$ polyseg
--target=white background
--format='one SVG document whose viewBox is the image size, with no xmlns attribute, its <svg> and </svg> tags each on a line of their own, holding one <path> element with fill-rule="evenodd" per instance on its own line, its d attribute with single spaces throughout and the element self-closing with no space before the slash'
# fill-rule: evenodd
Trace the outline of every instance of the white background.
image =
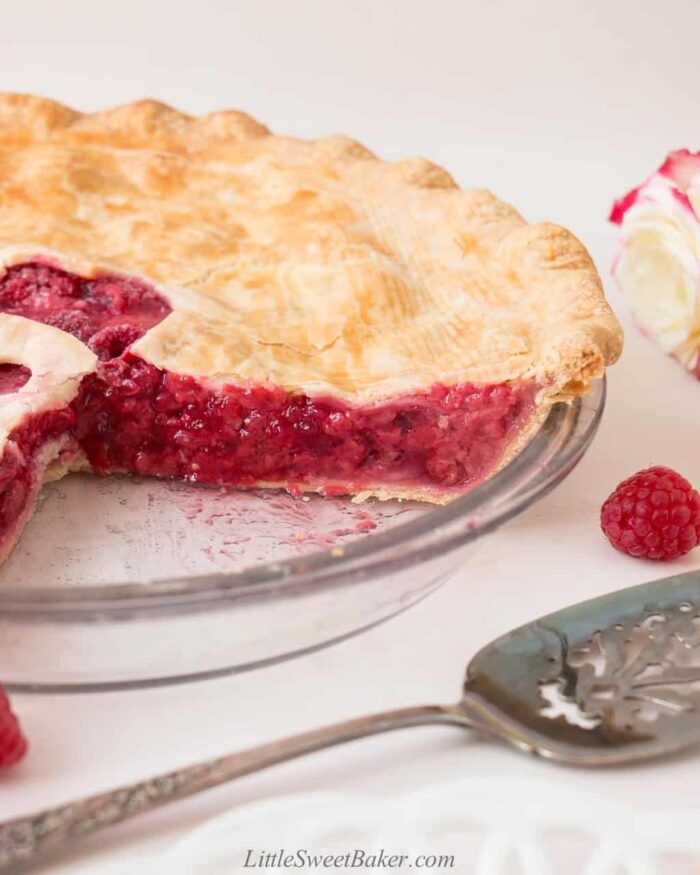
<svg viewBox="0 0 700 875">
<path fill-rule="evenodd" d="M 0 83 L 4 89 L 39 93 L 90 111 L 148 95 L 195 114 L 229 106 L 244 109 L 280 132 L 312 136 L 338 132 L 351 134 L 387 159 L 422 154 L 448 167 L 462 186 L 488 186 L 532 220 L 551 219 L 571 227 L 591 249 L 628 333 L 624 358 L 610 373 L 609 408 L 598 439 L 581 466 L 556 492 L 487 541 L 475 562 L 427 602 L 365 636 L 313 655 L 244 676 L 152 691 L 59 697 L 16 696 L 15 703 L 33 747 L 25 765 L 0 780 L 0 819 L 329 721 L 387 707 L 456 698 L 465 661 L 484 642 L 514 626 L 571 602 L 671 571 L 614 554 L 597 531 L 598 506 L 616 482 L 640 467 L 658 463 L 675 466 L 700 485 L 700 386 L 637 334 L 607 280 L 615 230 L 605 222 L 611 201 L 653 169 L 671 147 L 700 148 L 700 6 L 693 0 L 573 0 L 420 2 L 376 0 L 297 2 L 197 0 L 94 2 L 3 2 L 0 18 Z M 93 839 L 50 871 L 73 872 L 127 871 L 126 862 L 146 858 L 224 808 L 269 796 L 307 789 L 394 792 L 461 775 L 536 776 L 642 810 L 681 811 L 693 802 L 700 760 L 688 756 L 642 768 L 593 773 L 553 767 L 443 728 L 369 740 L 263 773 Z M 672 570 L 700 567 L 700 550 Z"/>
</svg>

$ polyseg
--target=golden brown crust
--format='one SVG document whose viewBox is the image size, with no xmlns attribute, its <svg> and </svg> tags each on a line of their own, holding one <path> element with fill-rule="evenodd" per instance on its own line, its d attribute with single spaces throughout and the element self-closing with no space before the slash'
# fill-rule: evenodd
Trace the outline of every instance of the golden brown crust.
<svg viewBox="0 0 700 875">
<path fill-rule="evenodd" d="M 175 311 L 137 343 L 135 351 L 154 364 L 176 371 L 224 381 L 271 381 L 289 390 L 334 394 L 353 402 L 371 401 L 440 383 L 535 379 L 549 396 L 577 392 L 619 355 L 621 331 L 605 300 L 599 278 L 586 249 L 565 229 L 544 223 L 533 226 L 487 191 L 460 191 L 446 172 L 421 158 L 386 164 L 349 138 L 331 137 L 310 141 L 275 136 L 242 112 L 221 112 L 194 119 L 155 101 L 144 101 L 87 116 L 38 97 L 0 95 L 0 263 L 12 264 L 37 254 L 48 254 L 65 267 L 89 276 L 106 271 L 135 275 L 155 284 L 171 302 Z"/>
</svg>

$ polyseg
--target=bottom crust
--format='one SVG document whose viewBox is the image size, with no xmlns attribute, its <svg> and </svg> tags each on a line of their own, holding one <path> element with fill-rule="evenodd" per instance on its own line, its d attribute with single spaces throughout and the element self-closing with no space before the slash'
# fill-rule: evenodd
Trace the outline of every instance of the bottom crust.
<svg viewBox="0 0 700 875">
<path fill-rule="evenodd" d="M 25 497 L 19 512 L 6 522 L 0 534 L 0 565 L 5 560 L 14 547 L 35 512 L 40 491 L 43 484 L 60 478 L 72 470 L 68 457 L 70 456 L 74 442 L 70 436 L 64 436 L 42 445 L 34 458 L 28 461 L 29 480 L 26 485 Z"/>
</svg>

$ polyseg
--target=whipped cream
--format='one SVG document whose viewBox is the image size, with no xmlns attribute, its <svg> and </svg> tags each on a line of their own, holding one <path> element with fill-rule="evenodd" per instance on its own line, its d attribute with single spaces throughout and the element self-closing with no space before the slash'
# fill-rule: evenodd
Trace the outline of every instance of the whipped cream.
<svg viewBox="0 0 700 875">
<path fill-rule="evenodd" d="M 688 369 L 700 374 L 700 155 L 683 150 L 670 154 L 664 164 L 641 185 L 616 202 L 609 218 L 621 228 L 620 250 L 613 264 L 613 274 L 643 330 L 666 352 L 676 357 Z"/>
</svg>

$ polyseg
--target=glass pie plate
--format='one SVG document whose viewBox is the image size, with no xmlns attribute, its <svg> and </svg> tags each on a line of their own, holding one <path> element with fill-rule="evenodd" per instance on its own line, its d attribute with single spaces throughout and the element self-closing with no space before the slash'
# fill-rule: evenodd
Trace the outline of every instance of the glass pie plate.
<svg viewBox="0 0 700 875">
<path fill-rule="evenodd" d="M 348 498 L 293 497 L 281 492 L 226 492 L 165 481 L 73 475 L 43 489 L 40 505 L 16 549 L 0 571 L 0 682 L 17 689 L 68 691 L 152 685 L 249 669 L 327 645 L 368 628 L 408 608 L 438 588 L 458 568 L 468 585 L 469 566 L 465 561 L 483 537 L 540 498 L 565 477 L 583 455 L 594 435 L 604 406 L 605 384 L 600 380 L 587 395 L 569 404 L 556 404 L 538 433 L 509 465 L 483 485 L 443 507 L 407 502 L 353 504 Z"/>
</svg>

